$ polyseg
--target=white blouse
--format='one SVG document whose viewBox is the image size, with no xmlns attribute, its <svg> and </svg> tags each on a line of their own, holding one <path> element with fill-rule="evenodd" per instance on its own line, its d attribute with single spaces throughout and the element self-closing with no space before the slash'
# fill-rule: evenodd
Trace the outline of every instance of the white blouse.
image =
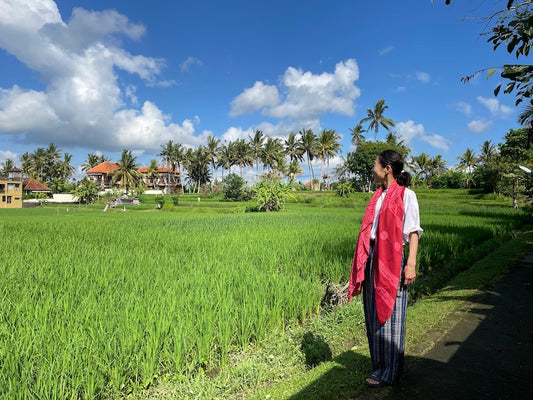
<svg viewBox="0 0 533 400">
<path fill-rule="evenodd" d="M 403 245 L 409 243 L 409 233 L 416 232 L 420 238 L 424 230 L 420 226 L 420 222 L 419 209 L 416 195 L 410 188 L 405 188 L 404 195 L 404 202 L 403 233 Z M 379 215 L 383 201 L 388 189 L 385 189 L 377 201 L 376 205 L 375 216 L 371 232 L 371 239 L 375 239 L 376 237 L 379 219 Z"/>
</svg>

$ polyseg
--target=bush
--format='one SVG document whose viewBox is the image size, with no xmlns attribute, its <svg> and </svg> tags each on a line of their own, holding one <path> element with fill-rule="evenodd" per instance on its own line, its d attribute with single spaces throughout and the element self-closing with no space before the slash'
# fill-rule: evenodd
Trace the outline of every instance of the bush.
<svg viewBox="0 0 533 400">
<path fill-rule="evenodd" d="M 165 204 L 165 197 L 161 195 L 157 195 L 155 198 L 155 203 L 156 201 L 157 207 L 158 209 L 162 209 Z"/>
<path fill-rule="evenodd" d="M 464 177 L 464 173 L 457 171 L 449 171 L 444 174 L 433 177 L 430 182 L 430 187 L 437 189 L 446 189 L 444 188 L 454 189 L 463 188 Z"/>
<path fill-rule="evenodd" d="M 250 193 L 246 186 L 246 181 L 238 175 L 234 173 L 231 173 L 224 178 L 223 183 L 223 187 L 222 192 L 225 200 L 236 201 L 245 201 L 251 199 Z"/>
<path fill-rule="evenodd" d="M 336 190 L 336 194 L 341 197 L 348 198 L 354 191 L 354 190 L 350 183 L 346 182 L 342 182 L 337 185 Z"/>
<path fill-rule="evenodd" d="M 256 206 L 259 211 L 278 211 L 283 208 L 287 198 L 294 198 L 294 196 L 290 193 L 291 189 L 290 185 L 281 182 L 276 180 L 261 179 L 252 190 L 255 192 L 254 198 L 256 201 Z"/>
</svg>

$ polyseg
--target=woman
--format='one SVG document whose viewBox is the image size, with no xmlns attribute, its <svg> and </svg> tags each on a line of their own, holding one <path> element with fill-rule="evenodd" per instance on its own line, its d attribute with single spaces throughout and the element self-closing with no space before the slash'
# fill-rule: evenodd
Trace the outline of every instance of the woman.
<svg viewBox="0 0 533 400">
<path fill-rule="evenodd" d="M 410 175 L 402 170 L 404 163 L 400 154 L 392 150 L 386 150 L 377 156 L 373 170 L 375 182 L 382 184 L 372 197 L 366 209 L 354 256 L 349 286 L 349 299 L 359 294 L 362 287 L 366 328 L 373 369 L 373 373 L 364 381 L 367 386 L 376 387 L 395 384 L 399 382 L 403 365 L 407 292 L 408 285 L 414 282 L 416 275 L 415 266 L 419 238 L 423 231 L 420 226 L 418 205 L 415 193 L 406 187 L 410 185 Z M 409 254 L 406 261 L 402 250 L 405 244 L 409 244 Z"/>
</svg>

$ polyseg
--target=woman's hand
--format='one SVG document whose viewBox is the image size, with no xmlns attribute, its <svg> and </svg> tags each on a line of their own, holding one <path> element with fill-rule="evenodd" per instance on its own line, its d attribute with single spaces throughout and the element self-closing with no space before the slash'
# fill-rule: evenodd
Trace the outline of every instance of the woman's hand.
<svg viewBox="0 0 533 400">
<path fill-rule="evenodd" d="M 418 241 L 419 237 L 417 232 L 412 232 L 409 236 L 409 254 L 408 259 L 403 271 L 403 285 L 406 286 L 411 284 L 415 281 L 416 277 L 416 258 L 418 247 Z"/>
</svg>

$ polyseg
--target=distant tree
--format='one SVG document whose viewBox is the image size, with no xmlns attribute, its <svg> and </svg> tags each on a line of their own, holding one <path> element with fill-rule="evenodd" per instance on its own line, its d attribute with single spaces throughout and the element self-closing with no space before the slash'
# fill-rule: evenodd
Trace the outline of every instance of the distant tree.
<svg viewBox="0 0 533 400">
<path fill-rule="evenodd" d="M 147 177 L 150 181 L 153 189 L 156 189 L 156 179 L 159 175 L 159 166 L 156 159 L 151 159 L 150 164 L 147 169 L 146 175 Z"/>
<path fill-rule="evenodd" d="M 254 160 L 254 164 L 256 168 L 256 175 L 259 176 L 259 162 L 261 158 L 263 152 L 263 148 L 266 138 L 261 130 L 255 130 L 253 136 L 249 136 L 249 145 L 251 149 L 252 156 Z"/>
<path fill-rule="evenodd" d="M 312 183 L 314 180 L 314 174 L 311 161 L 315 158 L 317 149 L 317 138 L 311 129 L 304 129 L 299 132 L 300 138 L 299 148 L 302 154 L 305 154 L 307 160 L 308 168 Z"/>
<path fill-rule="evenodd" d="M 81 166 L 82 171 L 86 172 L 93 168 L 99 164 L 100 164 L 99 160 L 99 156 L 95 153 L 89 153 L 87 157 L 87 159 Z"/>
<path fill-rule="evenodd" d="M 234 164 L 234 160 L 233 142 L 221 144 L 218 155 L 217 166 L 222 169 L 222 179 L 224 179 L 224 171 L 226 170 L 231 172 L 231 168 Z"/>
<path fill-rule="evenodd" d="M 202 185 L 207 185 L 211 180 L 210 167 L 210 161 L 207 150 L 204 146 L 199 146 L 196 150 L 192 151 L 187 161 L 188 181 L 190 187 L 196 186 L 197 193 L 201 193 L 200 192 Z"/>
<path fill-rule="evenodd" d="M 352 137 L 351 142 L 356 148 L 363 140 L 364 142 L 365 138 L 363 135 L 364 132 L 366 132 L 363 127 L 361 123 L 359 123 L 354 127 L 349 129 Z"/>
<path fill-rule="evenodd" d="M 79 203 L 85 203 L 86 205 L 94 200 L 98 196 L 99 188 L 98 184 L 91 183 L 88 179 L 84 179 L 78 183 L 80 184 L 72 191 L 73 196 L 77 197 Z"/>
<path fill-rule="evenodd" d="M 290 161 L 289 165 L 287 169 L 287 174 L 289 182 L 290 183 L 294 183 L 297 176 L 302 174 L 302 169 L 299 163 L 295 158 L 294 160 Z"/>
<path fill-rule="evenodd" d="M 334 131 L 336 130 L 323 130 L 319 136 L 317 140 L 317 157 L 321 159 L 323 163 L 326 163 L 325 183 L 326 188 L 329 188 L 329 165 L 330 159 L 338 154 L 341 150 L 340 140 L 341 136 Z"/>
<path fill-rule="evenodd" d="M 211 176 L 214 176 L 215 170 L 217 165 L 217 161 L 220 143 L 220 140 L 215 137 L 210 135 L 211 136 L 208 136 L 206 151 L 207 158 L 208 157 L 211 168 Z"/>
<path fill-rule="evenodd" d="M 223 188 L 222 192 L 224 197 L 224 199 L 232 201 L 244 201 L 249 199 L 249 190 L 246 190 L 246 181 L 238 175 L 232 172 L 223 179 Z"/>
<path fill-rule="evenodd" d="M 15 164 L 13 159 L 8 158 L 3 162 L 2 163 L 2 171 L 1 171 L 4 176 L 7 176 L 9 170 L 15 167 Z"/>
<path fill-rule="evenodd" d="M 280 161 L 284 157 L 283 150 L 283 145 L 279 139 L 275 139 L 268 137 L 262 149 L 260 156 L 263 165 L 271 171 L 277 167 Z"/>
<path fill-rule="evenodd" d="M 121 159 L 118 161 L 119 167 L 117 170 L 113 171 L 112 182 L 114 183 L 119 182 L 121 187 L 125 189 L 125 194 L 127 195 L 130 187 L 134 186 L 138 186 L 142 179 L 142 174 L 138 170 L 138 165 L 136 162 L 136 157 L 133 156 L 130 150 L 124 149 L 122 152 Z"/>
<path fill-rule="evenodd" d="M 239 166 L 240 170 L 240 176 L 243 177 L 243 168 L 253 166 L 253 154 L 252 150 L 247 142 L 243 139 L 238 139 L 240 140 L 235 141 L 232 147 L 233 153 L 233 164 Z"/>
<path fill-rule="evenodd" d="M 369 122 L 368 126 L 367 131 L 373 129 L 375 134 L 375 140 L 377 139 L 377 135 L 380 125 L 384 128 L 389 132 L 391 132 L 391 127 L 395 126 L 394 120 L 387 118 L 383 115 L 388 106 L 385 105 L 385 99 L 379 99 L 375 105 L 373 110 L 367 108 L 367 117 L 363 118 L 359 123 L 362 124 L 365 122 Z"/>
<path fill-rule="evenodd" d="M 473 174 L 476 164 L 477 166 L 478 161 L 473 150 L 468 147 L 465 152 L 461 153 L 457 158 L 459 162 L 457 166 L 457 169 L 465 172 L 466 182 L 466 186 L 469 187 L 472 181 Z"/>
<path fill-rule="evenodd" d="M 284 150 L 286 154 L 289 158 L 291 162 L 296 160 L 301 162 L 303 159 L 303 154 L 298 140 L 297 133 L 291 132 L 287 138 L 284 143 Z"/>
</svg>

